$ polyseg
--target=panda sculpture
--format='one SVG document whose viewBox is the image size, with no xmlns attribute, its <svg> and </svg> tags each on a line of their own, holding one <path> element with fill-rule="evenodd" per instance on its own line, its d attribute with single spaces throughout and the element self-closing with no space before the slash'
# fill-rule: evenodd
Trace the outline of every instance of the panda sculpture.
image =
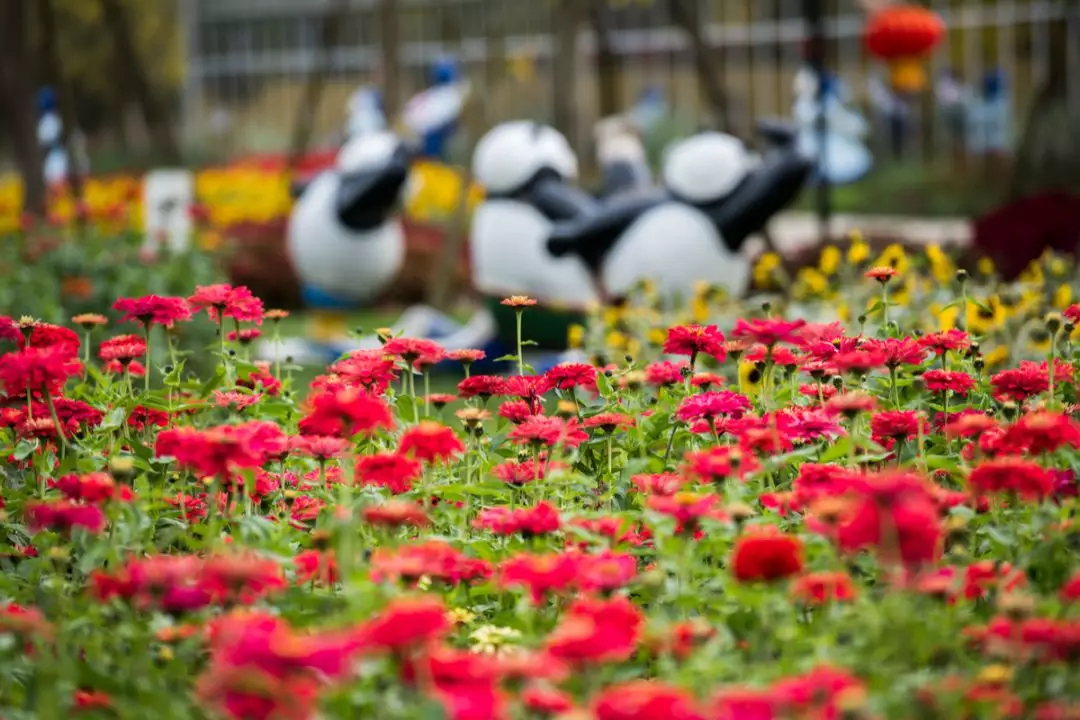
<svg viewBox="0 0 1080 720">
<path fill-rule="evenodd" d="M 662 169 L 663 188 L 646 195 L 629 195 L 606 202 L 600 211 L 576 221 L 562 222 L 553 228 L 546 247 L 555 258 L 579 257 L 590 269 L 608 300 L 624 297 L 643 280 L 651 280 L 663 299 L 686 298 L 693 286 L 701 281 L 726 288 L 731 295 L 742 295 L 748 288 L 751 272 L 750 263 L 739 252 L 746 239 L 797 196 L 812 170 L 812 162 L 792 143 L 785 143 L 761 158 L 754 155 L 736 137 L 708 131 L 677 142 L 666 152 Z"/>
<path fill-rule="evenodd" d="M 539 306 L 526 313 L 526 336 L 548 350 L 565 348 L 569 326 L 580 321 L 583 309 L 598 300 L 594 278 L 579 256 L 554 257 L 546 248 L 554 224 L 590 218 L 598 212 L 598 202 L 572 183 L 577 179 L 578 162 L 566 138 L 553 128 L 530 121 L 514 121 L 495 126 L 478 142 L 472 160 L 473 177 L 485 188 L 485 198 L 473 212 L 470 239 L 470 260 L 473 285 L 495 319 L 499 339 L 512 343 L 516 335 L 515 313 L 499 304 L 501 299 L 514 295 L 526 295 L 538 301 Z"/>
<path fill-rule="evenodd" d="M 368 303 L 385 291 L 401 270 L 405 254 L 404 232 L 397 213 L 413 153 L 399 137 L 389 132 L 372 132 L 353 137 L 341 148 L 334 166 L 316 177 L 303 189 L 292 210 L 287 229 L 287 252 L 299 281 L 303 303 L 317 311 L 340 311 Z"/>
<path fill-rule="evenodd" d="M 597 161 L 602 175 L 602 182 L 599 197 L 606 200 L 626 192 L 638 192 L 655 188 L 642 137 L 642 132 L 629 117 L 613 116 L 599 120 L 593 130 Z"/>
</svg>

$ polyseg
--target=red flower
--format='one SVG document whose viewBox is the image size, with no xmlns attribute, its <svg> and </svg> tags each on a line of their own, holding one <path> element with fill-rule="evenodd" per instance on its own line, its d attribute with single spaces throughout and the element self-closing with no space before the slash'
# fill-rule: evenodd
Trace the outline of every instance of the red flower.
<svg viewBox="0 0 1080 720">
<path fill-rule="evenodd" d="M 742 361 L 765 364 L 771 359 L 773 364 L 782 367 L 793 368 L 805 361 L 805 357 L 797 355 L 788 348 L 780 346 L 771 348 L 761 344 L 755 344 L 742 355 Z"/>
<path fill-rule="evenodd" d="M 656 474 L 639 474 L 631 477 L 631 482 L 640 492 L 651 495 L 670 496 L 679 492 L 686 483 L 686 479 L 676 473 L 658 473 Z"/>
<path fill-rule="evenodd" d="M 389 406 L 381 399 L 355 388 L 321 391 L 309 400 L 309 411 L 299 423 L 299 430 L 305 434 L 328 435 L 337 435 L 350 438 L 358 434 L 373 435 L 380 429 L 389 429 L 393 427 L 393 419 Z"/>
<path fill-rule="evenodd" d="M 226 339 L 231 342 L 238 342 L 242 345 L 248 345 L 262 336 L 262 331 L 257 328 L 243 328 L 237 331 L 231 331 L 226 335 Z"/>
<path fill-rule="evenodd" d="M 565 390 L 581 387 L 595 390 L 597 370 L 594 366 L 588 364 L 571 362 L 557 365 L 549 369 L 545 374 L 548 383 L 554 388 Z"/>
<path fill-rule="evenodd" d="M 647 680 L 635 680 L 609 687 L 600 693 L 593 701 L 593 713 L 596 720 L 704 720 L 704 715 L 698 710 L 692 697 L 682 690 L 665 685 L 659 682 Z"/>
<path fill-rule="evenodd" d="M 488 529 L 499 535 L 511 535 L 519 533 L 527 538 L 548 534 L 558 531 L 561 525 L 559 513 L 555 507 L 545 502 L 540 502 L 535 507 L 514 509 L 499 507 L 481 510 L 472 525 L 477 528 Z"/>
<path fill-rule="evenodd" d="M 105 711 L 112 707 L 112 701 L 109 695 L 102 691 L 84 690 L 80 689 L 73 693 L 74 712 L 91 712 L 97 710 Z"/>
<path fill-rule="evenodd" d="M 912 337 L 898 338 L 887 338 L 883 340 L 875 339 L 867 339 L 863 346 L 866 350 L 881 354 L 885 357 L 883 362 L 886 367 L 894 369 L 904 365 L 918 366 L 925 360 L 927 349 Z"/>
<path fill-rule="evenodd" d="M 1080 447 L 1080 427 L 1067 415 L 1051 412 L 1033 412 L 1023 416 L 1012 426 L 1006 429 L 1002 442 L 1006 446 L 1025 449 L 1032 454 L 1053 452 L 1062 447 Z"/>
<path fill-rule="evenodd" d="M 682 370 L 689 371 L 689 363 L 685 361 L 663 361 L 649 364 L 645 369 L 646 383 L 652 386 L 661 387 L 679 384 L 683 381 Z"/>
<path fill-rule="evenodd" d="M 553 388 L 553 381 L 545 375 L 517 375 L 504 378 L 498 390 L 498 395 L 521 398 L 534 406 L 538 405 L 543 395 Z"/>
<path fill-rule="evenodd" d="M 527 710 L 540 715 L 553 717 L 562 715 L 571 711 L 574 707 L 572 696 L 561 690 L 546 685 L 532 684 L 523 689 L 520 694 L 521 702 Z"/>
<path fill-rule="evenodd" d="M 727 446 L 717 446 L 706 450 L 687 453 L 684 459 L 685 463 L 683 472 L 697 478 L 706 483 L 714 484 L 733 477 L 743 478 L 757 469 L 758 464 L 753 455 L 744 452 L 737 447 Z"/>
<path fill-rule="evenodd" d="M 33 325 L 28 339 L 24 344 L 21 333 L 18 339 L 20 347 L 50 348 L 55 347 L 64 349 L 71 357 L 76 356 L 81 344 L 79 335 L 70 328 L 39 322 Z"/>
<path fill-rule="evenodd" d="M 656 512 L 674 518 L 677 523 L 676 532 L 682 534 L 692 534 L 696 531 L 701 520 L 707 517 L 722 517 L 713 509 L 720 499 L 717 495 L 680 492 L 670 496 L 653 495 L 649 497 L 647 504 L 648 508 Z"/>
<path fill-rule="evenodd" d="M 887 358 L 885 354 L 877 351 L 861 349 L 834 354 L 829 360 L 838 372 L 845 373 L 865 374 L 884 366 Z"/>
<path fill-rule="evenodd" d="M 25 397 L 27 392 L 41 392 L 54 396 L 58 395 L 69 377 L 79 373 L 82 368 L 81 364 L 70 356 L 66 346 L 55 346 L 47 348 L 30 348 L 0 355 L 0 381 L 9 397 Z"/>
<path fill-rule="evenodd" d="M 301 584 L 311 582 L 326 585 L 332 585 L 338 582 L 339 576 L 335 557 L 332 551 L 304 550 L 293 557 L 296 574 L 296 581 Z"/>
<path fill-rule="evenodd" d="M 163 297 L 155 295 L 149 295 L 137 298 L 120 298 L 113 305 L 113 309 L 124 313 L 119 322 L 132 321 L 137 321 L 145 327 L 156 324 L 169 328 L 177 322 L 191 319 L 192 313 L 186 300 L 181 297 Z"/>
<path fill-rule="evenodd" d="M 829 572 L 808 573 L 797 578 L 791 586 L 791 595 L 797 601 L 807 605 L 822 605 L 832 602 L 851 602 L 856 596 L 856 588 L 851 578 L 845 572 Z"/>
<path fill-rule="evenodd" d="M 770 691 L 739 688 L 732 688 L 719 693 L 713 700 L 713 720 L 774 720 L 778 713 L 778 701 Z"/>
<path fill-rule="evenodd" d="M 504 402 L 500 404 L 498 411 L 499 416 L 505 418 L 515 425 L 519 425 L 534 416 L 538 415 L 542 412 L 543 408 L 537 404 L 531 404 L 527 401 L 523 400 L 513 400 Z"/>
<path fill-rule="evenodd" d="M 1008 593 L 1016 590 L 1026 585 L 1027 579 L 1022 569 L 1015 568 L 1009 563 L 997 563 L 993 561 L 987 560 L 974 563 L 965 568 L 963 593 L 967 599 L 971 600 L 985 597 L 990 589 L 995 588 L 1001 593 Z"/>
<path fill-rule="evenodd" d="M 567 421 L 557 417 L 533 416 L 513 429 L 509 434 L 509 438 L 520 444 L 529 444 L 537 447 L 543 445 L 550 447 L 561 444 L 571 448 L 576 447 L 588 439 L 588 435 L 578 427 L 577 420 L 573 418 Z"/>
<path fill-rule="evenodd" d="M 482 560 L 467 557 L 447 543 L 439 541 L 428 541 L 422 544 L 402 546 L 396 550 L 385 548 L 376 550 L 371 559 L 371 579 L 376 582 L 401 580 L 411 584 L 425 577 L 451 585 L 487 578 L 492 574 L 492 567 Z"/>
<path fill-rule="evenodd" d="M 743 339 L 755 343 L 760 343 L 768 347 L 774 346 L 780 343 L 798 344 L 801 340 L 799 332 L 807 323 L 802 319 L 791 321 L 780 319 L 767 318 L 750 320 L 738 319 L 731 335 L 737 339 Z"/>
<path fill-rule="evenodd" d="M 265 363 L 258 363 L 255 369 L 250 372 L 245 378 L 240 378 L 236 381 L 238 385 L 252 390 L 260 390 L 266 394 L 271 396 L 275 396 L 279 393 L 282 384 L 270 371 L 269 365 Z"/>
<path fill-rule="evenodd" d="M 260 557 L 252 552 L 230 554 L 214 555 L 203 561 L 199 574 L 199 587 L 208 593 L 214 603 L 222 605 L 249 604 L 273 592 L 282 590 L 287 586 L 280 567 L 273 559 Z"/>
<path fill-rule="evenodd" d="M 261 395 L 248 393 L 235 390 L 227 391 L 215 390 L 213 393 L 214 404 L 220 407 L 233 410 L 240 412 L 256 404 L 261 399 Z"/>
<path fill-rule="evenodd" d="M 773 697 L 777 699 L 780 710 L 778 714 L 782 717 L 792 715 L 802 717 L 837 718 L 841 713 L 836 701 L 846 692 L 863 689 L 863 683 L 857 678 L 844 670 L 825 666 L 821 666 L 801 675 L 781 680 L 773 684 L 772 691 Z"/>
<path fill-rule="evenodd" d="M 533 602 L 538 605 L 542 604 L 547 594 L 552 591 L 559 592 L 567 589 L 576 581 L 579 561 L 577 556 L 568 554 L 556 554 L 536 555 L 522 554 L 510 558 L 501 563 L 501 571 L 500 584 L 504 587 L 524 587 L 529 589 Z"/>
<path fill-rule="evenodd" d="M 559 660 L 578 665 L 624 661 L 632 655 L 639 640 L 644 620 L 642 613 L 626 598 L 617 597 L 607 600 L 582 598 L 572 603 L 565 611 L 560 622 L 548 637 L 545 646 L 548 653 Z"/>
<path fill-rule="evenodd" d="M 98 505 L 86 505 L 73 503 L 67 500 L 27 503 L 25 510 L 27 524 L 31 531 L 52 530 L 62 533 L 69 533 L 76 528 L 82 528 L 93 535 L 103 531 L 107 523 L 107 517 Z"/>
<path fill-rule="evenodd" d="M 596 592 L 609 593 L 628 585 L 637 574 L 637 560 L 633 555 L 608 551 L 595 555 L 583 555 L 579 557 L 576 584 L 583 592 Z"/>
<path fill-rule="evenodd" d="M 738 418 L 751 409 L 751 403 L 747 397 L 739 393 L 728 391 L 710 391 L 689 396 L 682 401 L 676 412 L 676 417 L 684 422 L 704 421 L 711 424 L 719 417 L 731 417 Z"/>
<path fill-rule="evenodd" d="M 179 465 L 190 469 L 204 477 L 230 478 L 237 470 L 259 468 L 271 458 L 280 456 L 287 448 L 287 438 L 275 424 L 262 421 L 252 421 L 239 425 L 222 425 L 199 431 L 189 427 L 179 427 L 160 432 L 154 449 L 159 457 L 173 456 Z"/>
<path fill-rule="evenodd" d="M 949 351 L 958 351 L 967 349 L 972 341 L 966 332 L 955 329 L 945 331 L 928 334 L 922 337 L 919 342 L 925 348 L 932 350 L 939 357 Z"/>
<path fill-rule="evenodd" d="M 1073 602 L 1080 601 L 1080 571 L 1077 571 L 1070 577 L 1062 587 L 1059 594 L 1062 600 L 1068 602 Z"/>
<path fill-rule="evenodd" d="M 975 494 L 982 495 L 1005 493 L 1014 493 L 1025 499 L 1040 499 L 1050 494 L 1053 489 L 1053 479 L 1050 472 L 1033 462 L 1017 459 L 1004 458 L 987 460 L 971 471 L 968 477 L 968 485 Z"/>
<path fill-rule="evenodd" d="M 917 435 L 919 431 L 920 418 L 915 411 L 885 411 L 874 414 L 871 419 L 871 430 L 874 441 L 880 443 L 886 440 L 905 440 Z"/>
<path fill-rule="evenodd" d="M 349 440 L 331 436 L 307 435 L 290 438 L 290 448 L 323 462 L 343 454 L 350 446 Z"/>
<path fill-rule="evenodd" d="M 1049 376 L 1046 369 L 1031 361 L 1022 361 L 1019 367 L 1001 371 L 991 377 L 991 384 L 993 395 L 999 401 L 1011 400 L 1019 403 L 1049 390 Z"/>
<path fill-rule="evenodd" d="M 167 412 L 149 408 L 140 405 L 132 408 L 126 420 L 127 424 L 133 429 L 140 432 L 149 427 L 167 427 L 169 424 L 169 417 Z"/>
<path fill-rule="evenodd" d="M 704 391 L 708 390 L 714 386 L 721 387 L 727 383 L 722 377 L 714 373 L 698 372 L 693 375 L 691 382 L 692 386 Z"/>
<path fill-rule="evenodd" d="M 936 369 L 927 371 L 921 376 L 927 389 L 933 392 L 942 392 L 951 391 L 959 395 L 965 395 L 976 386 L 975 379 L 967 373 L 959 371 L 948 371 Z"/>
<path fill-rule="evenodd" d="M 598 428 L 604 432 L 609 434 L 614 433 L 618 428 L 631 427 L 635 426 L 635 419 L 631 416 L 613 412 L 607 412 L 591 416 L 584 420 L 584 427 L 589 428 Z"/>
<path fill-rule="evenodd" d="M 390 500 L 382 504 L 370 506 L 363 510 L 363 516 L 366 522 L 374 526 L 391 527 L 395 528 L 407 526 L 418 527 L 424 527 L 429 523 L 427 515 L 422 507 L 411 501 Z"/>
<path fill-rule="evenodd" d="M 414 457 L 422 461 L 432 463 L 442 461 L 448 461 L 465 451 L 464 445 L 456 434 L 453 429 L 436 422 L 424 420 L 406 430 L 400 440 L 398 450 L 400 454 Z"/>
<path fill-rule="evenodd" d="M 686 325 L 674 326 L 668 329 L 666 338 L 662 349 L 665 354 L 690 356 L 692 365 L 701 353 L 712 356 L 722 363 L 726 358 L 725 337 L 716 325 L 703 326 L 692 324 Z"/>
<path fill-rule="evenodd" d="M 197 286 L 195 293 L 187 299 L 192 310 L 197 311 L 205 309 L 211 319 L 217 322 L 226 317 L 232 317 L 238 322 L 251 322 L 261 325 L 263 317 L 263 306 L 261 300 L 253 296 L 248 288 L 243 286 L 234 287 L 226 283 L 208 286 Z"/>
<path fill-rule="evenodd" d="M 400 653 L 422 646 L 445 635 L 450 628 L 447 610 L 441 598 L 433 596 L 421 596 L 413 598 L 407 597 L 391 601 L 380 614 L 365 623 L 357 633 L 359 641 L 364 648 Z"/>
<path fill-rule="evenodd" d="M 66 475 L 54 481 L 49 481 L 50 486 L 58 489 L 69 500 L 92 504 L 102 504 L 112 500 L 118 500 L 122 502 L 130 502 L 134 496 L 131 488 L 124 486 L 118 486 L 109 474 L 102 472 L 96 472 L 80 476 L 73 474 Z"/>
<path fill-rule="evenodd" d="M 116 375 L 124 374 L 125 372 L 133 377 L 143 377 L 146 372 L 145 366 L 137 360 L 126 361 L 122 362 L 118 360 L 112 360 L 107 362 L 102 366 L 102 370 L 106 373 Z"/>
<path fill-rule="evenodd" d="M 99 351 L 99 357 L 106 362 L 119 361 L 122 365 L 136 359 L 145 356 L 147 348 L 145 338 L 132 334 L 126 334 L 107 339 L 100 344 Z"/>
<path fill-rule="evenodd" d="M 770 582 L 799 573 L 803 566 L 803 544 L 797 537 L 784 534 L 774 527 L 769 526 L 761 529 L 755 528 L 741 535 L 735 544 L 731 560 L 732 574 L 741 582 L 762 581 Z"/>
<path fill-rule="evenodd" d="M 420 366 L 436 364 L 442 361 L 445 357 L 445 349 L 436 342 L 427 339 L 402 337 L 390 339 L 382 346 L 382 353 L 401 358 L 407 366 Z"/>
<path fill-rule="evenodd" d="M 407 492 L 412 488 L 412 484 L 421 474 L 423 469 L 420 462 L 412 458 L 396 453 L 378 453 L 359 458 L 356 464 L 356 474 L 357 482 L 361 484 L 387 488 L 394 494 L 401 494 Z"/>
<path fill-rule="evenodd" d="M 852 417 L 862 412 L 872 412 L 877 406 L 876 400 L 870 395 L 859 392 L 848 392 L 843 394 L 837 395 L 826 402 L 825 407 L 826 412 L 830 414 Z"/>
<path fill-rule="evenodd" d="M 946 434 L 953 437 L 969 437 L 981 435 L 989 430 L 998 428 L 998 424 L 995 419 L 980 412 L 976 411 L 972 413 L 965 413 L 954 415 L 952 420 L 943 428 Z"/>
<path fill-rule="evenodd" d="M 463 398 L 478 396 L 485 400 L 499 393 L 503 385 L 503 379 L 497 376 L 477 375 L 465 379 L 460 382 L 457 387 L 459 396 Z"/>
</svg>

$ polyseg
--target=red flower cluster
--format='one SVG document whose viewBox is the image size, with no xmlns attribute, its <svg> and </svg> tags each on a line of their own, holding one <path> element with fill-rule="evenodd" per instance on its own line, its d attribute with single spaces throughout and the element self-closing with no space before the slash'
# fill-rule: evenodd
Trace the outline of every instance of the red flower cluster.
<svg viewBox="0 0 1080 720">
<path fill-rule="evenodd" d="M 690 364 L 693 365 L 697 357 L 703 354 L 713 356 L 718 362 L 723 362 L 726 357 L 725 338 L 722 332 L 714 325 L 705 326 L 695 325 L 683 325 L 669 328 L 662 349 L 665 354 L 684 355 L 691 357 Z"/>
<path fill-rule="evenodd" d="M 226 480 L 239 470 L 260 468 L 271 459 L 279 456 L 287 450 L 288 440 L 276 424 L 264 421 L 251 421 L 238 425 L 224 425 L 198 430 L 188 427 L 177 427 L 159 432 L 155 447 L 156 454 L 160 457 L 173 457 L 180 466 L 190 470 L 202 477 L 216 477 Z"/>
<path fill-rule="evenodd" d="M 172 327 L 175 323 L 191 319 L 192 313 L 186 299 L 179 297 L 163 297 L 155 295 L 149 295 L 137 298 L 120 298 L 113 305 L 113 309 L 123 313 L 120 322 L 136 321 L 147 327 L 156 324 L 168 328 Z"/>
<path fill-rule="evenodd" d="M 496 534 L 503 535 L 521 534 L 525 539 L 555 532 L 561 527 L 559 512 L 555 507 L 545 502 L 540 502 L 535 507 L 514 509 L 499 507 L 482 510 L 473 522 L 474 527 L 489 530 Z"/>
<path fill-rule="evenodd" d="M 212 321 L 223 322 L 224 317 L 230 317 L 239 322 L 250 322 L 261 325 L 263 317 L 263 302 L 255 297 L 247 287 L 241 286 L 234 287 L 227 284 L 218 284 L 209 286 L 197 286 L 195 292 L 186 300 L 193 311 L 206 310 Z"/>
</svg>

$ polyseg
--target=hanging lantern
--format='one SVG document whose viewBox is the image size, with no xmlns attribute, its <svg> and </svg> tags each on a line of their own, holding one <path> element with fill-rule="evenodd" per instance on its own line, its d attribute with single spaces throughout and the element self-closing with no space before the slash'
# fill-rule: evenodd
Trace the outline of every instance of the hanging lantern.
<svg viewBox="0 0 1080 720">
<path fill-rule="evenodd" d="M 891 85 L 899 92 L 913 93 L 921 91 L 927 86 L 927 76 L 923 63 L 944 37 L 945 25 L 938 15 L 925 8 L 913 5 L 899 4 L 888 6 L 872 15 L 865 30 L 865 43 L 869 53 L 889 64 Z"/>
</svg>

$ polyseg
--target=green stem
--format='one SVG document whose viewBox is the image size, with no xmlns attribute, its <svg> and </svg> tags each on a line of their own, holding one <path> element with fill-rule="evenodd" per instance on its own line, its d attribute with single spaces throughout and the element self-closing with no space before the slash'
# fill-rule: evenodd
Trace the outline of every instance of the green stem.
<svg viewBox="0 0 1080 720">
<path fill-rule="evenodd" d="M 145 395 L 149 395 L 150 389 L 150 383 L 152 366 L 151 353 L 151 325 L 148 323 L 144 325 L 144 331 L 146 344 L 145 357 L 144 390 Z"/>
<path fill-rule="evenodd" d="M 49 408 L 50 414 L 55 426 L 57 434 L 61 441 L 62 445 L 61 454 L 62 452 L 62 460 L 65 455 L 68 447 L 68 442 L 66 435 L 56 412 L 54 403 L 50 393 L 46 391 L 45 396 Z"/>
<path fill-rule="evenodd" d="M 518 375 L 524 375 L 524 366 L 522 350 L 522 325 L 523 311 L 519 309 L 516 312 L 516 325 L 517 347 Z"/>
<path fill-rule="evenodd" d="M 430 374 L 426 365 L 423 374 L 424 391 L 425 395 L 424 410 L 425 419 L 430 416 Z"/>
</svg>

